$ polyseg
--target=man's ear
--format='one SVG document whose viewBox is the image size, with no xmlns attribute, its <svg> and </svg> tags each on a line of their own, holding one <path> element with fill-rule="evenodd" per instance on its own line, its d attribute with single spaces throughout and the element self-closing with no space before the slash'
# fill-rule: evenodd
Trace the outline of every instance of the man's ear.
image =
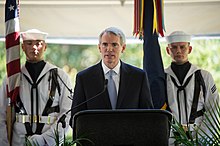
<svg viewBox="0 0 220 146">
<path fill-rule="evenodd" d="M 170 54 L 170 50 L 168 46 L 167 45 L 166 50 L 167 54 L 171 55 Z"/>
<path fill-rule="evenodd" d="M 189 46 L 189 50 L 188 54 L 190 54 L 192 51 L 192 46 Z"/>
<path fill-rule="evenodd" d="M 21 46 L 23 51 L 24 51 L 24 44 L 22 42 Z"/>
<path fill-rule="evenodd" d="M 45 50 L 46 52 L 47 46 L 47 44 L 45 44 L 44 52 Z"/>
<path fill-rule="evenodd" d="M 124 52 L 126 48 L 126 44 L 125 43 L 122 47 L 121 53 L 123 53 Z"/>
<path fill-rule="evenodd" d="M 100 44 L 98 44 L 98 48 L 100 53 L 101 53 L 101 49 Z"/>
</svg>

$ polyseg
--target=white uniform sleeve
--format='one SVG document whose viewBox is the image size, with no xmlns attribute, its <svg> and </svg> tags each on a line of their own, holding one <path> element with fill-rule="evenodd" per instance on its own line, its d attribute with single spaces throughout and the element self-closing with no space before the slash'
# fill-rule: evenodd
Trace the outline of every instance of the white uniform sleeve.
<svg viewBox="0 0 220 146">
<path fill-rule="evenodd" d="M 7 137 L 6 121 L 6 110 L 7 104 L 6 89 L 6 80 L 4 80 L 1 87 L 0 88 L 0 140 L 1 144 L 0 145 L 8 146 L 9 145 Z"/>
<path fill-rule="evenodd" d="M 204 79 L 206 88 L 205 103 L 205 107 L 208 118 L 212 121 L 212 119 L 210 115 L 210 112 L 208 111 L 211 111 L 211 113 L 217 113 L 217 110 L 215 106 L 214 101 L 218 106 L 220 105 L 219 102 L 219 94 L 216 86 L 214 82 L 214 80 L 212 76 L 209 72 L 205 71 L 204 70 L 203 75 L 202 73 Z M 211 136 L 207 126 L 203 123 L 205 122 L 208 123 L 208 124 L 210 128 L 212 127 L 210 123 L 208 122 L 206 117 L 205 116 L 204 114 L 203 116 L 203 120 L 204 120 L 201 125 L 201 128 L 207 133 Z M 214 111 L 214 112 L 212 111 L 213 109 Z"/>
</svg>

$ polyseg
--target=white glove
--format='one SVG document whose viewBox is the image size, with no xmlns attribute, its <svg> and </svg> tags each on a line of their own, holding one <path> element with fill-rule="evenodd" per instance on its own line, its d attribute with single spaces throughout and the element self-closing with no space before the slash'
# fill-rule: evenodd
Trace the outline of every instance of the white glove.
<svg viewBox="0 0 220 146">
<path fill-rule="evenodd" d="M 47 145 L 45 140 L 44 139 L 42 135 L 38 135 L 37 134 L 33 135 L 30 137 L 28 139 L 33 146 L 36 146 L 34 145 L 39 146 L 46 146 Z"/>
</svg>

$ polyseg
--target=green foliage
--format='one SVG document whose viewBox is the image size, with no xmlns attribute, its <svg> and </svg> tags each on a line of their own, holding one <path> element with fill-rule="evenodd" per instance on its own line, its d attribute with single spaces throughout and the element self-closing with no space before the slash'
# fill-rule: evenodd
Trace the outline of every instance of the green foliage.
<svg viewBox="0 0 220 146">
<path fill-rule="evenodd" d="M 220 106 L 218 102 L 212 102 L 214 103 L 209 103 L 209 104 L 214 106 L 211 106 L 211 109 L 207 109 L 207 112 L 205 113 L 206 121 L 203 121 L 204 125 L 207 127 L 211 134 L 211 136 L 208 134 L 203 130 L 199 127 L 198 127 L 200 131 L 198 133 L 202 138 L 202 143 L 206 145 L 219 145 L 220 143 Z M 218 112 L 215 112 L 216 111 Z M 208 116 L 209 115 L 211 116 Z"/>
<path fill-rule="evenodd" d="M 176 119 L 175 118 L 172 124 L 171 122 L 171 128 L 174 133 L 175 133 L 173 138 L 175 139 L 175 143 L 178 144 L 182 144 L 185 146 L 219 146 L 220 142 L 220 106 L 218 101 L 215 101 L 209 104 L 214 106 L 209 106 L 212 108 L 210 109 L 206 109 L 206 111 L 204 114 L 207 120 L 203 120 L 201 124 L 201 125 L 204 124 L 205 126 L 209 131 L 209 133 L 208 133 L 202 129 L 201 130 L 201 126 L 198 126 L 194 128 L 195 132 L 195 137 L 193 136 L 191 132 L 184 132 L 186 131 L 179 122 L 178 123 Z M 191 131 L 189 129 L 188 127 L 187 131 Z"/>
<path fill-rule="evenodd" d="M 6 56 L 5 55 L 6 51 L 5 46 L 3 42 L 0 42 L 0 63 L 1 61 L 0 68 L 0 84 L 2 83 L 2 79 L 6 76 L 5 72 L 6 74 Z"/>
<path fill-rule="evenodd" d="M 121 57 L 122 60 L 128 63 L 138 67 L 142 68 L 143 64 L 143 45 L 141 44 L 131 44 L 127 45 L 127 47 L 125 51 Z"/>
<path fill-rule="evenodd" d="M 48 44 L 47 50 L 45 54 L 45 58 L 52 63 L 55 64 L 60 67 L 63 67 L 68 64 L 69 68 L 76 68 L 77 70 L 81 70 L 89 66 L 93 63 L 97 62 L 97 61 L 99 58 L 99 52 L 96 46 L 82 45 L 62 45 Z"/>
<path fill-rule="evenodd" d="M 189 131 L 188 136 L 185 131 L 185 130 L 179 122 L 175 119 L 173 119 L 173 123 L 171 125 L 171 130 L 172 128 L 171 132 L 172 131 L 175 133 L 173 137 L 171 137 L 175 139 L 175 144 L 184 144 L 186 146 L 192 146 L 196 145 L 196 146 L 198 145 L 198 141 L 193 140 L 193 137 L 191 133 Z M 189 128 L 186 130 L 190 131 Z"/>
<path fill-rule="evenodd" d="M 54 138 L 56 142 L 56 146 L 61 146 L 59 145 L 64 146 L 73 146 L 77 144 L 80 146 L 83 146 L 81 142 L 86 141 L 92 144 L 92 145 L 96 145 L 89 139 L 85 137 L 87 136 L 82 136 L 74 140 L 72 140 L 72 136 L 66 137 L 65 133 L 64 136 L 64 138 L 62 139 L 59 138 L 58 126 L 57 129 L 54 130 L 54 135 L 53 139 Z"/>
<path fill-rule="evenodd" d="M 30 142 L 30 141 L 26 136 L 25 138 L 25 142 L 26 140 L 25 146 L 39 146 L 39 144 L 34 142 Z"/>
</svg>

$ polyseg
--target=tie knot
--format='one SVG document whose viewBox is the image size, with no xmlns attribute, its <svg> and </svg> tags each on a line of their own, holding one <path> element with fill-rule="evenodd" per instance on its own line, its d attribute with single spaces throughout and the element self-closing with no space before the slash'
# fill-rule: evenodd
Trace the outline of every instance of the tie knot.
<svg viewBox="0 0 220 146">
<path fill-rule="evenodd" d="M 111 77 L 115 75 L 115 71 L 113 70 L 109 70 L 108 75 L 109 73 L 110 78 Z"/>
</svg>

